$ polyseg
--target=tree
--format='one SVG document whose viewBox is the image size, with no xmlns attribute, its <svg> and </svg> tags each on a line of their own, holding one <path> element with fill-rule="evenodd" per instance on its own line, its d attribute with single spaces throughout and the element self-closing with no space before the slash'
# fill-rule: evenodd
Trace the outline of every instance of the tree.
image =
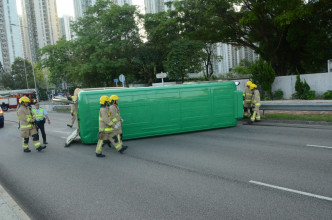
<svg viewBox="0 0 332 220">
<path fill-rule="evenodd" d="M 184 30 L 190 39 L 201 40 L 205 42 L 219 42 L 228 43 L 233 45 L 249 47 L 259 54 L 261 58 L 267 61 L 271 64 L 277 75 L 287 75 L 292 73 L 297 69 L 304 72 L 320 69 L 323 63 L 325 64 L 331 53 L 332 43 L 331 30 L 331 14 L 332 4 L 330 0 L 310 1 L 307 3 L 303 0 L 198 0 L 182 0 L 174 3 L 179 18 L 184 26 Z M 237 3 L 238 7 L 234 7 Z"/>
<path fill-rule="evenodd" d="M 14 61 L 11 67 L 11 72 L 3 74 L 2 80 L 1 80 L 4 86 L 5 87 L 11 89 L 27 89 L 27 82 L 28 84 L 28 88 L 35 88 L 33 72 L 32 68 L 32 64 L 30 61 L 17 57 Z M 36 64 L 33 64 L 34 68 L 37 87 L 40 88 L 45 88 L 46 84 L 45 77 L 42 71 L 38 68 Z"/>
<path fill-rule="evenodd" d="M 272 67 L 271 64 L 267 63 L 261 59 L 260 59 L 251 65 L 251 69 L 252 79 L 254 83 L 260 85 L 262 90 L 268 93 L 268 97 L 272 98 L 273 97 L 272 92 L 272 85 L 275 79 L 275 72 Z"/>
<path fill-rule="evenodd" d="M 231 71 L 231 73 L 235 73 L 237 75 L 241 75 L 243 76 L 252 74 L 251 73 L 251 69 L 250 71 L 251 65 L 251 64 L 248 60 L 244 59 L 240 61 L 239 65 L 234 67 Z"/>
<path fill-rule="evenodd" d="M 15 86 L 14 79 L 10 73 L 6 72 L 4 73 L 3 74 L 1 80 L 1 84 L 2 84 L 4 88 L 13 89 L 15 89 Z"/>
<path fill-rule="evenodd" d="M 42 65 L 49 68 L 51 75 L 50 79 L 54 84 L 58 84 L 64 80 L 87 87 L 112 86 L 113 80 L 121 74 L 125 74 L 127 79 L 135 79 L 136 68 L 134 60 L 136 52 L 142 43 L 140 39 L 139 30 L 137 24 L 139 17 L 135 6 L 131 6 L 126 4 L 122 7 L 114 4 L 109 0 L 98 0 L 94 6 L 88 8 L 84 17 L 73 23 L 72 27 L 77 37 L 74 41 L 68 42 L 63 39 L 58 41 L 56 45 L 46 47 L 42 49 L 43 60 Z"/>
<path fill-rule="evenodd" d="M 165 63 L 166 69 L 169 74 L 169 78 L 175 80 L 180 80 L 183 82 L 189 71 L 193 72 L 197 71 L 198 72 L 202 70 L 202 64 L 203 60 L 202 59 L 205 55 L 202 49 L 205 45 L 201 42 L 197 41 L 191 41 L 183 39 L 177 40 L 172 42 L 168 47 L 170 51 L 167 56 L 167 60 Z"/>
<path fill-rule="evenodd" d="M 75 74 L 73 70 L 74 59 L 73 52 L 73 42 L 64 40 L 66 38 L 62 38 L 54 45 L 50 45 L 43 47 L 40 51 L 42 57 L 48 57 L 46 58 L 40 59 L 40 63 L 42 67 L 46 68 L 50 71 L 49 80 L 52 84 L 57 85 L 61 84 L 64 81 L 69 81 L 69 80 L 73 82 L 77 81 Z"/>
</svg>

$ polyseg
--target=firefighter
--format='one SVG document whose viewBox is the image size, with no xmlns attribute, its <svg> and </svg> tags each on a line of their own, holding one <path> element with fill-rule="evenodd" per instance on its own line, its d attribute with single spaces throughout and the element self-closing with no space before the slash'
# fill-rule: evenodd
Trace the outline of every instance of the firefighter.
<svg viewBox="0 0 332 220">
<path fill-rule="evenodd" d="M 24 96 L 24 97 L 20 98 L 19 101 L 21 105 L 22 106 L 18 109 L 17 114 L 19 120 L 20 126 L 20 135 L 23 139 L 22 144 L 23 142 L 23 151 L 27 153 L 31 151 L 28 145 L 30 135 L 33 139 L 34 145 L 37 151 L 40 151 L 46 148 L 46 146 L 41 146 L 41 144 L 39 140 L 39 136 L 36 129 L 35 124 L 35 116 L 32 112 L 30 105 L 30 100 L 29 98 Z"/>
<path fill-rule="evenodd" d="M 252 103 L 253 109 L 253 113 L 250 119 L 252 123 L 253 122 L 256 121 L 260 121 L 260 114 L 259 109 L 261 104 L 260 101 L 260 93 L 258 89 L 256 84 L 252 84 L 251 86 L 250 84 L 250 90 L 254 91 L 253 92 Z"/>
<path fill-rule="evenodd" d="M 252 112 L 252 107 L 251 109 L 252 103 L 252 97 L 253 93 L 250 89 L 250 85 L 253 83 L 250 81 L 249 80 L 246 84 L 246 87 L 243 93 L 244 105 L 243 103 L 244 109 L 244 117 L 250 118 L 250 116 Z M 247 111 L 250 110 L 250 113 Z"/>
<path fill-rule="evenodd" d="M 71 114 L 72 118 L 69 124 L 66 125 L 71 128 L 72 128 L 77 118 L 77 105 L 75 96 L 72 96 L 73 104 L 71 104 Z"/>
<path fill-rule="evenodd" d="M 122 119 L 120 115 L 120 111 L 118 105 L 119 97 L 116 95 L 112 95 L 110 98 L 109 117 L 111 120 L 116 122 L 113 127 L 114 127 L 114 131 L 112 133 L 112 139 L 110 140 L 112 144 L 118 152 L 122 153 L 128 148 L 127 146 L 123 146 L 122 137 L 122 124 L 124 120 Z"/>
<path fill-rule="evenodd" d="M 106 156 L 102 154 L 102 147 L 104 140 L 108 140 L 111 138 L 111 134 L 110 134 L 113 130 L 112 126 L 114 122 L 109 119 L 108 114 L 108 108 L 110 100 L 108 96 L 101 96 L 100 101 L 99 123 L 98 144 L 97 142 L 96 152 L 96 156 L 99 157 L 104 157 Z"/>
</svg>

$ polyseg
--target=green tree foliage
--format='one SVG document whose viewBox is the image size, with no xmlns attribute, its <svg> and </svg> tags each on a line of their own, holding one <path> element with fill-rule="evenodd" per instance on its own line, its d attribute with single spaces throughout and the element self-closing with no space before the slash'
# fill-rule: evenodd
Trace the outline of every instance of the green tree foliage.
<svg viewBox="0 0 332 220">
<path fill-rule="evenodd" d="M 298 72 L 295 85 L 295 89 L 296 93 L 294 95 L 295 98 L 300 99 L 311 100 L 315 98 L 315 91 L 310 90 L 310 87 L 306 81 L 305 79 L 302 83 L 300 76 L 300 75 Z"/>
<path fill-rule="evenodd" d="M 277 75 L 288 75 L 298 69 L 302 72 L 319 70 L 326 66 L 326 61 L 331 55 L 332 42 L 331 31 L 332 33 L 331 18 L 332 4 L 330 0 L 311 1 L 297 0 L 263 0 L 259 1 L 255 0 L 182 0 L 174 3 L 177 13 L 183 24 L 185 32 L 193 39 L 208 42 L 220 42 L 229 43 L 238 46 L 245 46 L 250 48 L 260 55 L 261 58 L 267 61 L 271 64 Z M 236 3 L 239 7 L 233 7 Z"/>
<path fill-rule="evenodd" d="M 75 74 L 73 70 L 74 59 L 73 52 L 73 42 L 67 41 L 62 37 L 55 45 L 50 45 L 46 46 L 41 49 L 41 55 L 48 57 L 45 59 L 41 59 L 40 63 L 42 67 L 48 68 L 50 72 L 49 78 L 49 82 L 55 85 L 59 85 L 64 81 L 68 81 L 75 82 Z"/>
<path fill-rule="evenodd" d="M 168 12 L 160 12 L 153 14 L 149 13 L 144 16 L 144 29 L 145 27 L 148 42 L 146 43 L 154 52 L 159 54 L 159 56 L 154 56 L 154 60 L 150 60 L 155 64 L 156 73 L 161 72 L 167 71 L 163 64 L 167 60 L 167 56 L 170 51 L 169 45 L 174 41 L 181 39 L 181 26 L 178 22 L 176 18 L 171 18 Z"/>
<path fill-rule="evenodd" d="M 248 60 L 244 59 L 240 61 L 239 65 L 234 67 L 231 71 L 232 74 L 246 76 L 251 74 L 251 64 Z"/>
<path fill-rule="evenodd" d="M 96 4 L 87 10 L 84 17 L 75 22 L 72 27 L 77 37 L 73 42 L 67 42 L 61 39 L 56 45 L 47 47 L 42 50 L 42 54 L 45 58 L 42 62 L 43 66 L 49 68 L 51 81 L 55 84 L 60 84 L 62 80 L 66 80 L 84 87 L 112 86 L 113 80 L 121 74 L 125 74 L 126 80 L 130 79 L 133 80 L 138 77 L 137 72 L 138 68 L 134 58 L 139 48 L 142 44 L 140 38 L 138 26 L 136 21 L 139 17 L 136 10 L 136 6 L 131 6 L 126 4 L 122 7 L 114 4 L 109 0 L 98 0 Z"/>
<path fill-rule="evenodd" d="M 263 91 L 267 92 L 268 97 L 271 98 L 272 98 L 272 85 L 275 79 L 275 72 L 270 64 L 266 62 L 261 59 L 260 59 L 251 65 L 251 71 L 252 77 L 251 77 L 254 83 L 260 86 Z"/>
<path fill-rule="evenodd" d="M 187 78 L 188 72 L 198 72 L 202 70 L 202 58 L 204 57 L 204 53 L 202 49 L 205 45 L 201 42 L 197 41 L 191 41 L 182 39 L 171 42 L 169 46 L 170 53 L 168 53 L 167 60 L 165 63 L 166 68 L 169 74 L 169 78 L 175 80 L 182 80 L 183 83 L 186 76 Z"/>
<path fill-rule="evenodd" d="M 28 88 L 35 88 L 33 72 L 32 67 L 32 65 L 30 61 L 22 59 L 23 58 L 16 58 L 11 67 L 11 72 L 3 74 L 2 80 L 2 84 L 7 88 L 12 89 L 27 89 L 27 81 L 28 83 Z M 43 72 L 41 71 L 34 64 L 35 73 L 37 88 L 45 88 L 46 82 Z"/>
</svg>

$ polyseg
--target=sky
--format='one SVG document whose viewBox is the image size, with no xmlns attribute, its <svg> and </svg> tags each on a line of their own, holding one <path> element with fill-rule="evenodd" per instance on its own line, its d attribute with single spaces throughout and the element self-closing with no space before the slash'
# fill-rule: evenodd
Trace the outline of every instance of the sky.
<svg viewBox="0 0 332 220">
<path fill-rule="evenodd" d="M 73 16 L 74 18 L 74 11 L 73 0 L 56 0 L 57 2 L 57 9 L 58 17 L 61 17 L 65 15 Z M 142 6 L 143 8 L 144 4 L 144 0 L 132 0 L 132 3 L 135 5 Z M 16 0 L 17 4 L 18 14 L 22 16 L 21 0 Z"/>
</svg>

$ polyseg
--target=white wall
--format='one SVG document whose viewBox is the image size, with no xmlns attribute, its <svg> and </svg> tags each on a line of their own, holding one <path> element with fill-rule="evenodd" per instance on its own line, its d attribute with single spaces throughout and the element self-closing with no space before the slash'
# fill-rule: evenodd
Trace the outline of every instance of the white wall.
<svg viewBox="0 0 332 220">
<path fill-rule="evenodd" d="M 326 73 L 306 74 L 300 75 L 300 77 L 302 81 L 306 80 L 306 81 L 310 87 L 310 89 L 316 91 L 316 95 L 321 95 L 327 91 L 328 90 L 332 90 L 332 73 L 330 72 L 331 73 Z M 295 93 L 295 89 L 296 75 L 293 75 L 289 76 L 282 76 L 276 77 L 274 82 L 272 86 L 272 90 L 273 92 L 279 89 L 283 91 L 284 95 L 284 99 L 291 99 L 292 94 Z M 243 91 L 245 87 L 245 85 L 248 80 L 249 79 L 244 79 L 240 80 L 232 80 L 235 81 L 239 81 L 241 84 L 237 87 L 238 89 Z"/>
</svg>

